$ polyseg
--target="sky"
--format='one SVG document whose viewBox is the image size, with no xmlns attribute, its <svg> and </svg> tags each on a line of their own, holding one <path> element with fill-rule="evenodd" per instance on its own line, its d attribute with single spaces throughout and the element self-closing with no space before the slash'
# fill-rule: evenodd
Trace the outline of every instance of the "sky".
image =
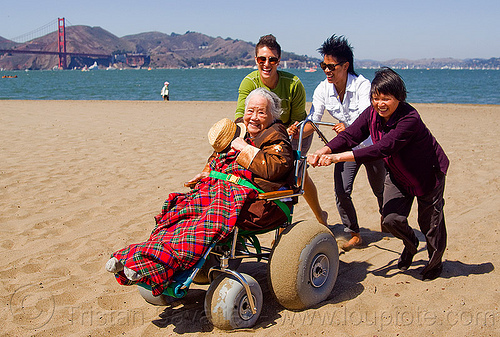
<svg viewBox="0 0 500 337">
<path fill-rule="evenodd" d="M 500 0 L 418 0 L 382 0 L 318 1 L 274 0 L 261 2 L 229 0 L 192 0 L 160 1 L 156 0 L 140 1 L 123 0 L 114 2 L 91 0 L 80 1 L 70 0 L 31 0 L 17 1 L 9 0 L 2 3 L 0 15 L 0 37 L 11 39 L 32 31 L 62 17 L 71 25 L 98 26 L 119 37 L 153 31 L 182 34 L 188 31 L 200 32 L 209 36 L 236 39 L 256 43 L 261 35 L 271 34 L 275 35 L 283 50 L 301 55 L 320 57 L 317 50 L 326 39 L 333 34 L 346 36 L 353 48 L 355 58 L 383 61 L 398 58 L 415 60 L 425 58 L 483 58 L 500 57 Z"/>
</svg>

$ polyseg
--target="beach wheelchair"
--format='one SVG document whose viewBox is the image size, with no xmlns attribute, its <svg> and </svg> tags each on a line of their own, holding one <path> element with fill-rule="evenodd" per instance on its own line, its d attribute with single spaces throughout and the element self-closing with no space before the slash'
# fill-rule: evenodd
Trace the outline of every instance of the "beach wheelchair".
<svg viewBox="0 0 500 337">
<path fill-rule="evenodd" d="M 215 327 L 225 330 L 253 327 L 259 318 L 263 304 L 263 294 L 259 284 L 252 276 L 236 271 L 242 260 L 252 258 L 267 261 L 267 277 L 270 288 L 278 303 L 288 310 L 303 310 L 324 301 L 331 294 L 338 274 L 339 256 L 336 240 L 330 229 L 314 220 L 309 220 L 292 223 L 290 214 L 289 221 L 267 230 L 253 231 L 241 230 L 236 227 L 229 238 L 210 247 L 193 269 L 176 273 L 169 287 L 159 296 L 153 296 L 150 287 L 145 284 L 138 284 L 139 292 L 147 302 L 156 305 L 168 305 L 169 301 L 168 297 L 181 298 L 185 296 L 191 284 L 210 284 L 205 296 L 204 307 L 207 318 Z M 303 192 L 303 183 L 305 178 L 306 158 L 298 150 L 295 154 L 295 175 L 297 183 L 293 189 L 259 194 L 259 198 L 270 200 L 302 196 Z M 326 143 L 326 139 L 319 129 L 318 125 L 334 125 L 330 123 L 306 121 L 300 124 L 299 150 L 302 144 L 302 136 L 305 123 L 311 123 L 322 140 Z M 257 235 L 275 231 L 275 240 L 271 248 L 261 246 Z"/>
</svg>

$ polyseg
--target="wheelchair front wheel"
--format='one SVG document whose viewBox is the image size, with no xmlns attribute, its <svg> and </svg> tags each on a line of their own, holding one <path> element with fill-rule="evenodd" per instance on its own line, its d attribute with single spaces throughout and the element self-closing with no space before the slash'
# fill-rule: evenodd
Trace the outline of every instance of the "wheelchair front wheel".
<svg viewBox="0 0 500 337">
<path fill-rule="evenodd" d="M 206 316 L 212 323 L 216 327 L 223 330 L 227 330 L 253 327 L 260 315 L 263 303 L 263 297 L 261 288 L 257 281 L 249 275 L 241 273 L 241 276 L 248 282 L 257 311 L 254 315 L 251 309 L 249 300 L 244 286 L 235 277 L 224 274 L 219 275 L 211 284 L 205 297 L 204 307 Z"/>
<path fill-rule="evenodd" d="M 164 306 L 168 305 L 171 301 L 168 297 L 162 294 L 158 295 L 160 296 L 155 296 L 153 295 L 151 290 L 139 285 L 137 287 L 140 294 L 146 302 L 156 306 Z"/>
</svg>

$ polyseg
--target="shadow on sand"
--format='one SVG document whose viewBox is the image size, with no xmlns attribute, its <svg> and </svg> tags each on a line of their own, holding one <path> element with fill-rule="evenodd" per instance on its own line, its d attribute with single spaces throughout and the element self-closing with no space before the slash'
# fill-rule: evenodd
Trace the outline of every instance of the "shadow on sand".
<svg viewBox="0 0 500 337">
<path fill-rule="evenodd" d="M 400 252 L 383 247 L 376 243 L 393 235 L 361 228 L 361 232 L 363 239 L 362 249 L 368 246 L 396 254 L 396 258 L 389 260 L 385 265 L 370 271 L 371 264 L 364 261 L 356 261 L 348 263 L 342 261 L 343 250 L 340 254 L 339 271 L 335 286 L 329 298 L 311 309 L 316 309 L 328 304 L 334 304 L 352 300 L 364 292 L 365 288 L 362 283 L 365 279 L 368 273 L 387 278 L 403 273 L 413 276 L 417 279 L 421 279 L 420 273 L 423 269 L 427 261 L 421 260 L 414 261 L 410 269 L 404 272 L 397 269 L 397 262 Z M 180 334 L 198 332 L 209 332 L 215 330 L 207 318 L 204 311 L 204 301 L 206 290 L 200 289 L 190 289 L 185 298 L 173 301 L 152 323 L 161 328 L 174 325 L 174 332 Z M 264 303 L 261 314 L 257 323 L 251 331 L 257 328 L 268 328 L 278 324 L 278 320 L 290 313 L 278 303 L 273 296 L 267 280 L 267 262 L 245 262 L 238 268 L 239 272 L 251 275 L 258 281 L 262 289 L 264 299 Z M 449 278 L 479 274 L 486 274 L 494 271 L 494 265 L 489 262 L 477 264 L 468 264 L 458 261 L 444 260 L 443 265 L 443 271 L 440 278 Z M 337 224 L 330 227 L 339 243 L 350 238 L 349 233 L 344 232 L 344 225 Z M 416 231 L 421 242 L 425 240 L 420 232 Z M 420 253 L 426 250 L 425 244 L 419 249 Z"/>
</svg>

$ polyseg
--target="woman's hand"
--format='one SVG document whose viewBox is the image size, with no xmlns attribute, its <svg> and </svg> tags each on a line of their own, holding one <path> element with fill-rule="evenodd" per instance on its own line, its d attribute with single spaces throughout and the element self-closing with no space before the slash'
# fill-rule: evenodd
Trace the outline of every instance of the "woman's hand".
<svg viewBox="0 0 500 337">
<path fill-rule="evenodd" d="M 346 129 L 345 124 L 343 123 L 336 123 L 333 127 L 332 129 L 338 134 Z"/>
<path fill-rule="evenodd" d="M 314 167 L 319 166 L 328 166 L 334 163 L 341 162 L 354 162 L 355 160 L 354 155 L 352 151 L 348 151 L 340 153 L 330 154 L 332 153 L 327 153 L 319 154 L 318 152 L 322 151 L 325 148 L 322 148 L 312 155 L 308 155 L 307 162 Z M 332 151 L 328 148 L 329 152 Z"/>
<path fill-rule="evenodd" d="M 204 178 L 208 177 L 209 174 L 204 172 L 197 174 L 195 177 L 188 181 L 184 183 L 185 188 L 186 187 L 193 188 L 197 183 L 199 181 Z"/>
<path fill-rule="evenodd" d="M 243 138 L 239 137 L 236 137 L 231 143 L 231 148 L 234 150 L 238 151 L 242 151 L 245 147 L 249 145 Z"/>
<path fill-rule="evenodd" d="M 307 163 L 313 166 L 314 167 L 318 166 L 318 162 L 321 156 L 326 154 L 330 154 L 331 153 L 331 149 L 327 146 L 324 146 L 324 147 L 318 150 L 313 154 L 309 154 L 307 157 Z"/>
<path fill-rule="evenodd" d="M 192 188 L 196 185 L 198 181 L 209 176 L 211 171 L 209 165 L 206 165 L 204 169 L 201 173 L 198 174 L 190 180 L 184 183 L 184 186 L 187 187 Z"/>
<path fill-rule="evenodd" d="M 326 154 L 324 155 L 323 155 L 318 159 L 317 166 L 328 166 L 339 161 L 338 154 Z"/>
</svg>

